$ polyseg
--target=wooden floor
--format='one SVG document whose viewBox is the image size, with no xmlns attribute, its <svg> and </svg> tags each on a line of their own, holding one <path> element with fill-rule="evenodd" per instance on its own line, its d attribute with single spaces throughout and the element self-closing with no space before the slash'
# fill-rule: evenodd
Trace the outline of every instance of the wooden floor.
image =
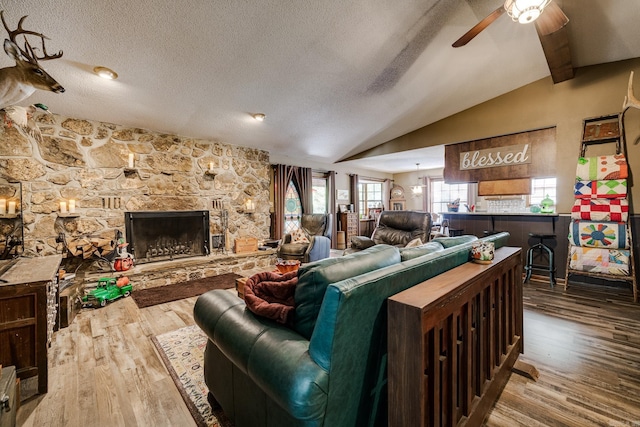
<svg viewBox="0 0 640 427">
<path fill-rule="evenodd" d="M 631 287 L 603 287 L 572 284 L 564 293 L 561 285 L 551 290 L 547 284 L 524 284 L 524 353 L 519 359 L 532 364 L 541 372 L 538 382 L 513 374 L 485 423 L 489 426 L 581 426 L 627 426 L 640 427 L 640 304 L 633 304 Z"/>
<path fill-rule="evenodd" d="M 561 285 L 552 290 L 547 285 L 529 284 L 525 286 L 525 352 L 521 359 L 536 366 L 541 375 L 537 382 L 516 375 L 512 376 L 486 422 L 487 426 L 625 426 L 640 427 L 640 305 L 631 303 L 631 292 L 625 288 L 596 288 L 574 285 L 564 293 Z M 26 401 L 18 412 L 18 426 L 181 426 L 195 426 L 192 419 L 150 340 L 152 336 L 193 324 L 192 310 L 196 297 L 139 310 L 131 298 L 126 298 L 101 309 L 83 311 L 69 328 L 57 332 L 50 350 L 49 393 Z"/>
</svg>

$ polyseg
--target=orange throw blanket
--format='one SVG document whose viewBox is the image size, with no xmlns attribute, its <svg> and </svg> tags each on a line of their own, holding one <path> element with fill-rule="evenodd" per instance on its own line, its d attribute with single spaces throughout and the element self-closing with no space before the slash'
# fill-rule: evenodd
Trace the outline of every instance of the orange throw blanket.
<svg viewBox="0 0 640 427">
<path fill-rule="evenodd" d="M 282 324 L 291 324 L 294 311 L 294 297 L 295 287 L 298 281 L 297 270 L 292 272 L 281 274 L 274 272 L 262 272 L 254 275 L 247 279 L 244 290 L 244 299 L 248 309 L 257 315 L 263 316 Z"/>
</svg>

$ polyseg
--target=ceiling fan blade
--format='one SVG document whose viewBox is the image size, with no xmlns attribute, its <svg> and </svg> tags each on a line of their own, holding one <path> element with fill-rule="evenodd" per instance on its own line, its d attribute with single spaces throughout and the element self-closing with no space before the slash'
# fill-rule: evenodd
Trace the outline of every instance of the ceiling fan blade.
<svg viewBox="0 0 640 427">
<path fill-rule="evenodd" d="M 475 37 L 482 31 L 502 15 L 505 11 L 504 7 L 501 6 L 483 19 L 460 38 L 455 42 L 451 45 L 455 48 L 460 47 L 465 45 Z"/>
<path fill-rule="evenodd" d="M 560 7 L 553 1 L 545 7 L 543 12 L 535 22 L 535 24 L 539 34 L 546 36 L 559 30 L 565 26 L 569 21 L 568 17 L 564 13 Z"/>
<path fill-rule="evenodd" d="M 556 83 L 572 79 L 574 76 L 574 71 L 571 58 L 571 54 L 569 46 L 568 29 L 564 26 L 554 32 L 544 35 L 538 26 L 536 26 L 537 31 L 549 68 L 553 82 Z"/>
</svg>

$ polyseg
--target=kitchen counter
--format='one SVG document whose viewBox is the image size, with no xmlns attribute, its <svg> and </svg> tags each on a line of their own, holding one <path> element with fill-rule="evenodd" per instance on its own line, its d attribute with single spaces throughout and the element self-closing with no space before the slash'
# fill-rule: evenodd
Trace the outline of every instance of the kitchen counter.
<svg viewBox="0 0 640 427">
<path fill-rule="evenodd" d="M 543 213 L 521 212 L 441 212 L 440 215 L 471 215 L 482 216 L 480 215 L 489 216 L 525 216 L 548 217 L 556 217 L 566 214 L 552 213 Z"/>
</svg>

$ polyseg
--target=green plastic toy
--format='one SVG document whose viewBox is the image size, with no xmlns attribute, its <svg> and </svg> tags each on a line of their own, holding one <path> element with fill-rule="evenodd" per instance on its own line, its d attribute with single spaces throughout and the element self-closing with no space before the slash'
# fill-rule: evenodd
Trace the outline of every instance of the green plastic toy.
<svg viewBox="0 0 640 427">
<path fill-rule="evenodd" d="M 92 290 L 86 295 L 83 298 L 83 305 L 90 305 L 94 307 L 104 307 L 107 303 L 122 297 L 127 297 L 131 294 L 132 286 L 129 282 L 128 277 L 122 277 L 118 279 L 105 277 L 98 279 L 97 288 Z"/>
</svg>

